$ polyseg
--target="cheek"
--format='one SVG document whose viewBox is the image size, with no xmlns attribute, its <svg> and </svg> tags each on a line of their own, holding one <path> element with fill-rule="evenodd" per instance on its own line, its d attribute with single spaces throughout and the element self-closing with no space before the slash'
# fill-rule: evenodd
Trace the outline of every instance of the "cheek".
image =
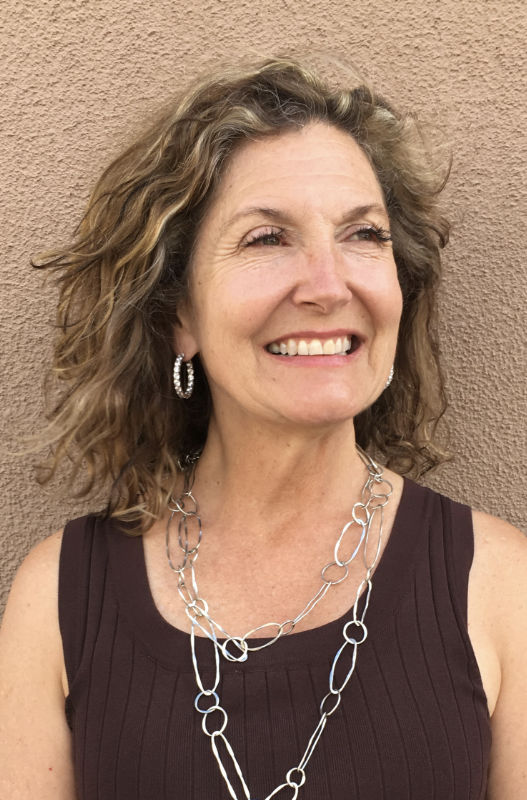
<svg viewBox="0 0 527 800">
<path fill-rule="evenodd" d="M 401 318 L 403 306 L 403 301 L 402 292 L 397 279 L 387 276 L 384 280 L 380 278 L 369 286 L 364 288 L 364 300 L 367 305 L 370 315 L 377 325 L 389 328 L 398 327 Z"/>
<path fill-rule="evenodd" d="M 387 319 L 392 323 L 398 325 L 402 314 L 403 304 L 403 299 L 402 290 L 399 282 L 397 269 L 394 261 L 393 268 L 390 273 L 386 275 L 386 279 L 383 291 L 383 305 Z"/>
<path fill-rule="evenodd" d="M 233 333 L 254 332 L 261 325 L 267 322 L 274 309 L 277 308 L 288 292 L 288 286 L 278 273 L 271 275 L 267 272 L 253 270 L 231 275 L 210 289 L 202 306 L 202 318 L 208 321 L 207 328 L 219 328 Z"/>
<path fill-rule="evenodd" d="M 394 287 L 393 293 L 392 312 L 395 321 L 398 327 L 402 316 L 403 306 L 403 298 L 402 291 L 400 285 L 398 281 L 396 281 Z"/>
</svg>

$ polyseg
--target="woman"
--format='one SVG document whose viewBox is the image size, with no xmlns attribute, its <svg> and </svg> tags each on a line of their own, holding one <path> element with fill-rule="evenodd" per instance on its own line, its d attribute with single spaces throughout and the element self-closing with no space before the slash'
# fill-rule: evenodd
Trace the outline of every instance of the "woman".
<svg viewBox="0 0 527 800">
<path fill-rule="evenodd" d="M 408 480 L 442 461 L 434 430 L 445 404 L 434 329 L 435 295 L 448 228 L 436 205 L 444 179 L 417 125 L 366 88 L 332 90 L 314 73 L 287 58 L 219 75 L 194 87 L 102 175 L 72 248 L 48 258 L 42 265 L 62 270 L 55 371 L 68 387 L 51 416 L 49 440 L 54 446 L 50 475 L 68 454 L 75 473 L 88 468 L 87 494 L 98 480 L 111 478 L 107 513 L 75 520 L 33 550 L 18 573 L 6 611 L 1 648 L 3 797 L 72 800 L 123 798 L 381 798 L 518 799 L 527 793 L 524 759 L 527 731 L 523 694 L 527 638 L 523 578 L 527 558 L 524 537 L 505 523 L 456 504 Z M 362 448 L 388 463 L 381 468 Z"/>
</svg>

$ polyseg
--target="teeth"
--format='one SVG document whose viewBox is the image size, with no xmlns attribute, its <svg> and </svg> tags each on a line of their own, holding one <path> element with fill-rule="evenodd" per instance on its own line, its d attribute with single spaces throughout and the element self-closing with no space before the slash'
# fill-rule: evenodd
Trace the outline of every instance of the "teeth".
<svg viewBox="0 0 527 800">
<path fill-rule="evenodd" d="M 324 355 L 340 355 L 346 353 L 351 347 L 352 341 L 352 337 L 338 337 L 335 339 L 328 339 L 323 342 L 319 339 L 314 339 L 310 341 L 289 339 L 286 341 L 275 341 L 268 346 L 268 350 L 274 354 L 293 356 L 297 355 L 301 356 Z"/>
<path fill-rule="evenodd" d="M 316 339 L 311 341 L 311 342 L 308 346 L 308 351 L 309 355 L 323 355 L 323 349 L 320 340 Z"/>
</svg>

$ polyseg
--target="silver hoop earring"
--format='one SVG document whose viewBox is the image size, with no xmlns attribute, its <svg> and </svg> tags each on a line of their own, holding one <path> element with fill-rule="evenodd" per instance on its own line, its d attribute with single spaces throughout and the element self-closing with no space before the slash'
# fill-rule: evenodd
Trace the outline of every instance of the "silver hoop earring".
<svg viewBox="0 0 527 800">
<path fill-rule="evenodd" d="M 386 383 L 384 389 L 387 389 L 390 385 L 392 382 L 394 375 L 394 367 L 393 364 L 390 370 L 388 378 Z"/>
<path fill-rule="evenodd" d="M 177 396 L 182 399 L 189 399 L 192 395 L 194 383 L 194 372 L 192 360 L 184 362 L 184 354 L 180 352 L 177 356 L 174 363 L 173 374 L 173 378 L 174 386 Z M 181 366 L 185 362 L 187 371 L 186 378 L 186 389 L 183 390 L 181 382 Z"/>
</svg>

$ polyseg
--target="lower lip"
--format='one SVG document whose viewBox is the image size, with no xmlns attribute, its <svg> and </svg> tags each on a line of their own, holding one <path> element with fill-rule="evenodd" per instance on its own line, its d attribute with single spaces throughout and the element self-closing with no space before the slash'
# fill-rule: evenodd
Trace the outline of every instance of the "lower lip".
<svg viewBox="0 0 527 800">
<path fill-rule="evenodd" d="M 352 360 L 357 356 L 361 349 L 360 343 L 357 348 L 348 354 L 336 355 L 300 356 L 288 356 L 273 354 L 266 350 L 265 352 L 276 361 L 281 364 L 294 367 L 341 367 L 349 365 Z"/>
</svg>

